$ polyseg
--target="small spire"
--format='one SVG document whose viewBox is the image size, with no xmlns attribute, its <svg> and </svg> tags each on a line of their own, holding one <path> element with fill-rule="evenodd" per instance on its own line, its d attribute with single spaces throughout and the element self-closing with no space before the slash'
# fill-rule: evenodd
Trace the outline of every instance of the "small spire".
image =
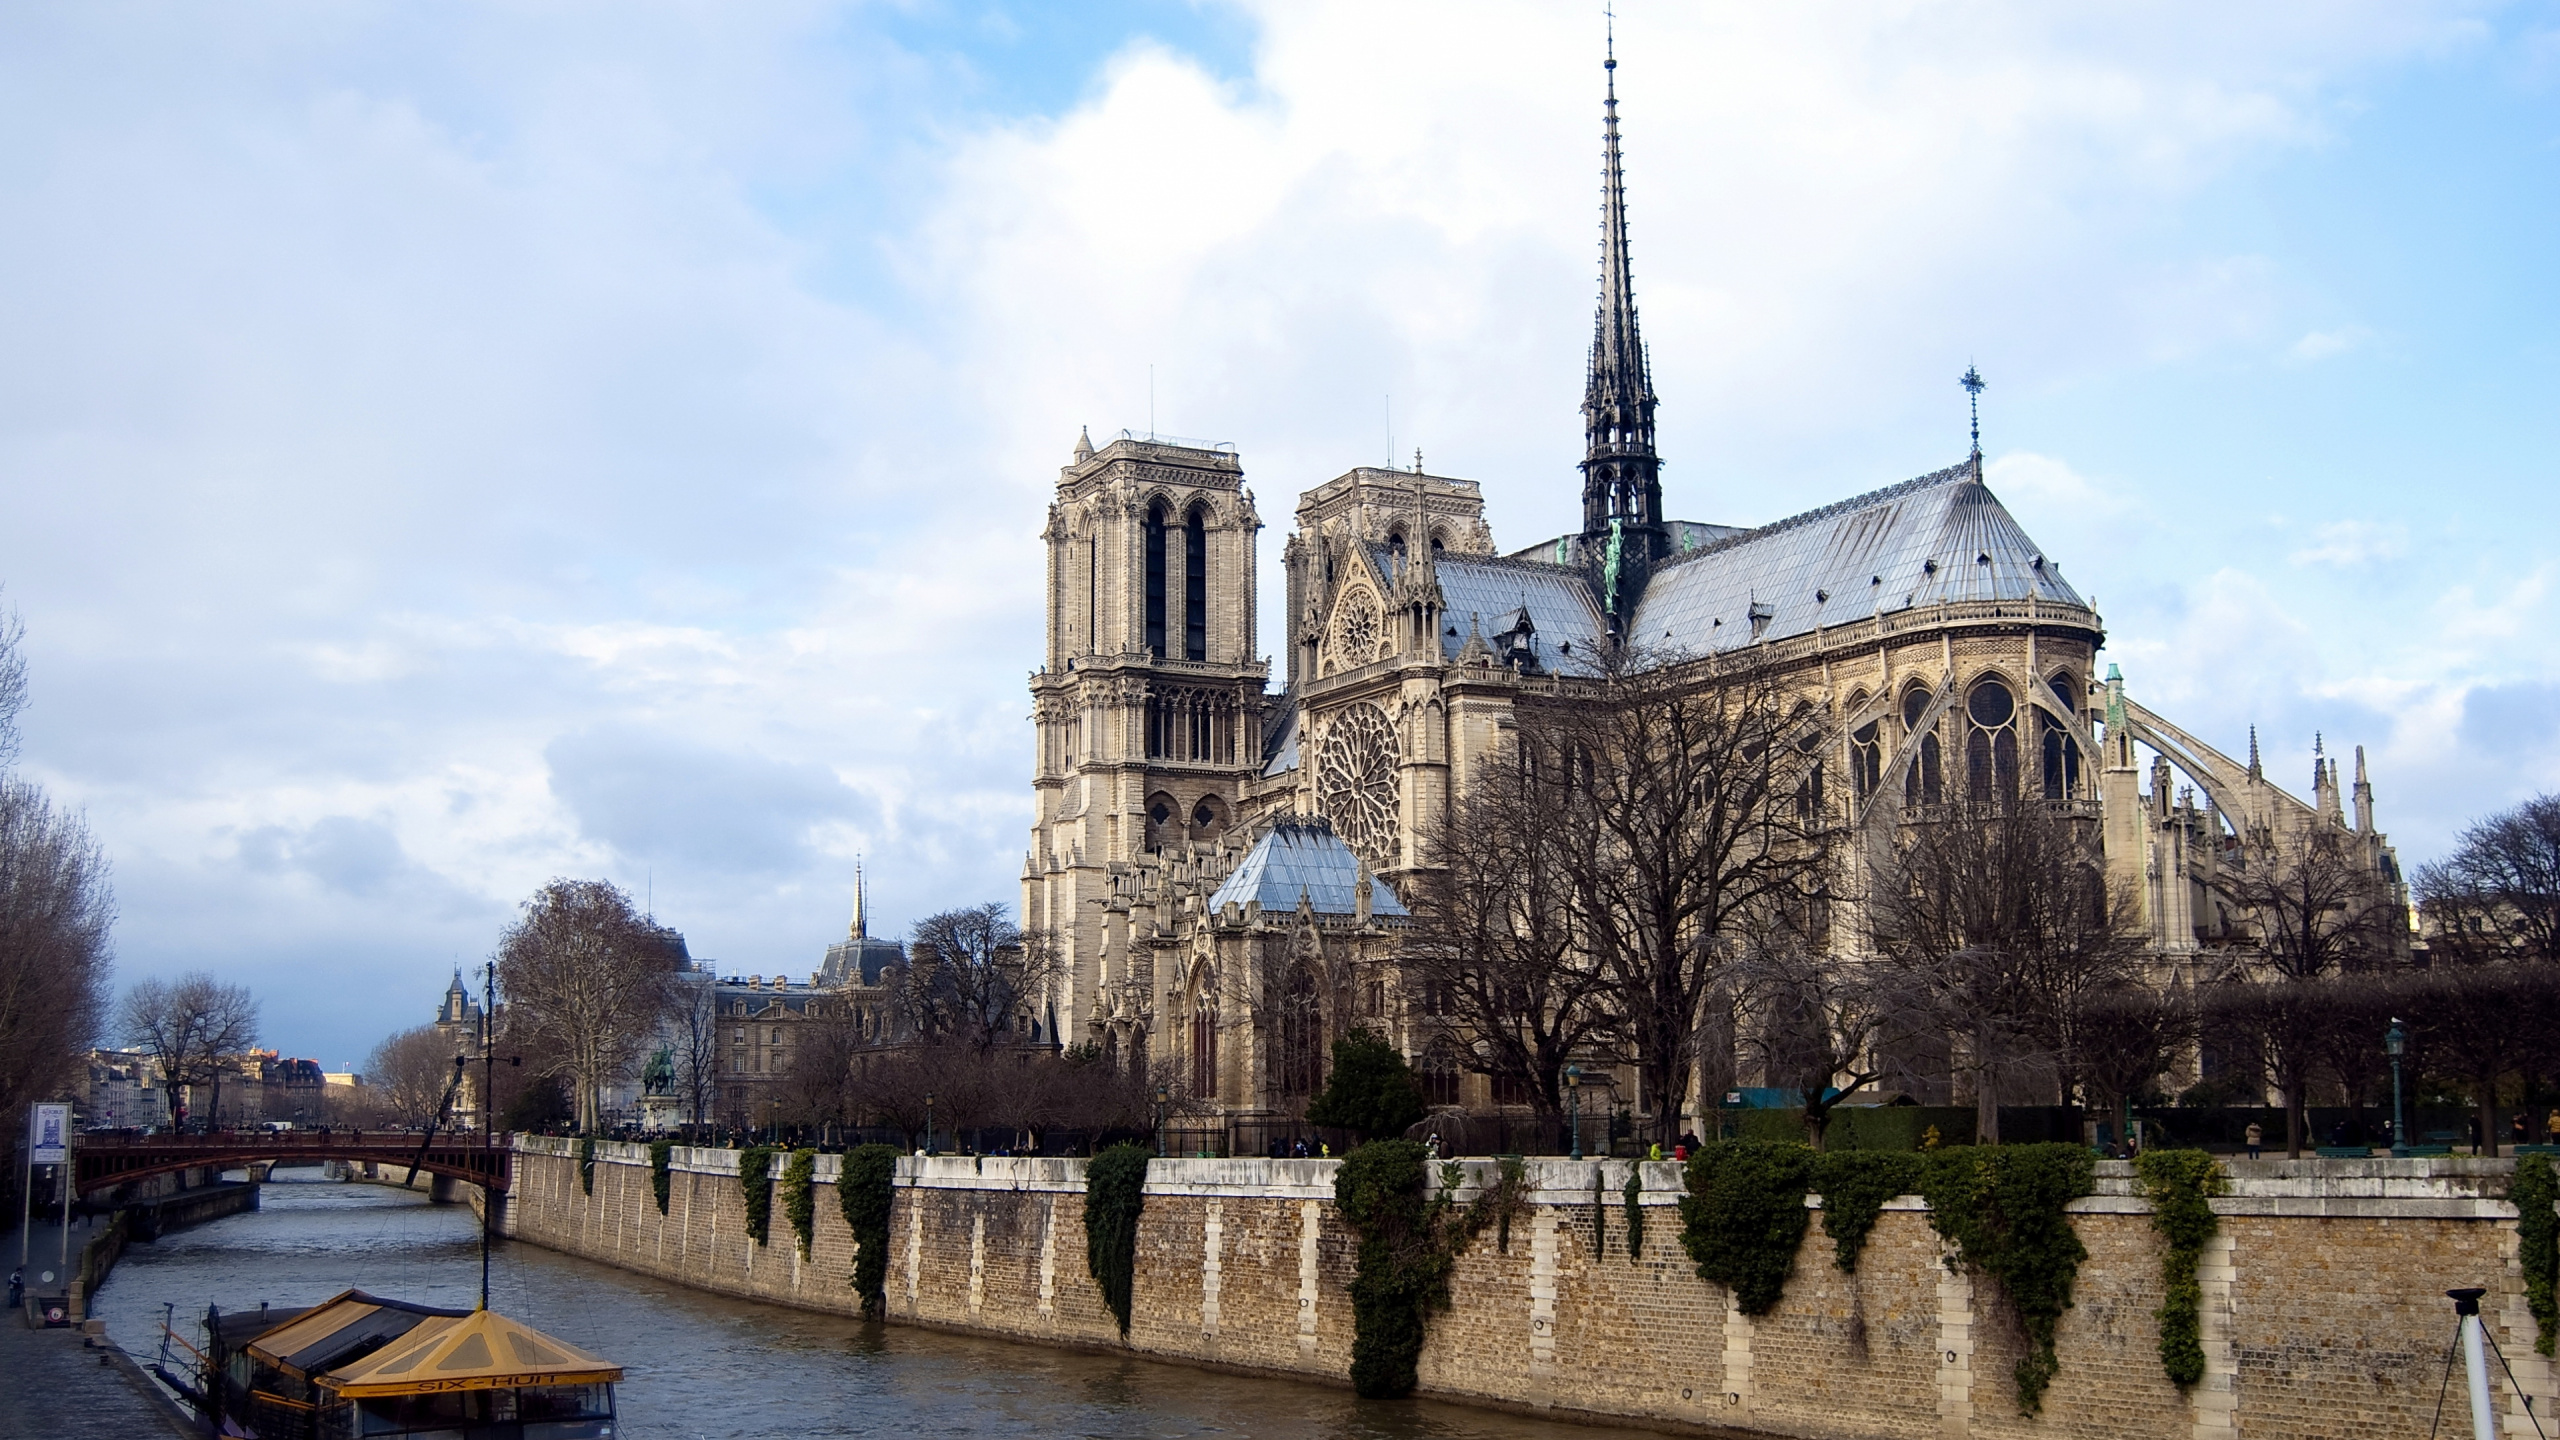
<svg viewBox="0 0 2560 1440">
<path fill-rule="evenodd" d="M 1986 383 L 1979 374 L 1977 367 L 1969 363 L 1968 369 L 1958 382 L 1968 392 L 1971 417 L 1971 455 L 1978 473 L 1981 454 L 1979 439 L 1979 395 L 1986 387 Z"/>
<path fill-rule="evenodd" d="M 849 939 L 859 941 L 867 939 L 867 925 L 865 913 L 865 885 L 861 860 L 857 858 L 856 894 L 852 917 L 849 929 Z"/>
<path fill-rule="evenodd" d="M 1423 462 L 1423 455 L 1421 449 L 1417 446 L 1414 452 L 1413 473 L 1420 475 L 1424 473 Z"/>
<path fill-rule="evenodd" d="M 1080 426 L 1080 436 L 1073 453 L 1073 459 L 1079 463 L 1091 458 L 1095 452 L 1089 437 L 1089 426 Z"/>
<path fill-rule="evenodd" d="M 2248 773 L 2254 779 L 2263 778 L 2258 732 L 2252 724 L 2249 728 L 2249 754 Z"/>
<path fill-rule="evenodd" d="M 2356 783 L 2360 785 L 2368 783 L 2365 754 L 2364 747 L 2360 744 L 2355 747 L 2355 773 Z"/>
</svg>

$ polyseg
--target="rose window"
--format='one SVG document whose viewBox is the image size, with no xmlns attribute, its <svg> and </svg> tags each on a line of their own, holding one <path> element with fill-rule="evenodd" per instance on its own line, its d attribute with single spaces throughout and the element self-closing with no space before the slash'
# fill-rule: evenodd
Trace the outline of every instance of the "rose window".
<svg viewBox="0 0 2560 1440">
<path fill-rule="evenodd" d="M 1378 707 L 1365 703 L 1350 706 L 1328 726 L 1317 761 L 1317 805 L 1344 840 L 1374 865 L 1394 859 L 1396 853 L 1398 798 L 1398 746 L 1392 725 Z"/>
<path fill-rule="evenodd" d="M 1364 591 L 1355 591 L 1344 600 L 1337 613 L 1335 625 L 1335 668 L 1341 669 L 1353 668 L 1370 662 L 1377 655 L 1380 631 L 1380 616 L 1374 600 Z"/>
</svg>

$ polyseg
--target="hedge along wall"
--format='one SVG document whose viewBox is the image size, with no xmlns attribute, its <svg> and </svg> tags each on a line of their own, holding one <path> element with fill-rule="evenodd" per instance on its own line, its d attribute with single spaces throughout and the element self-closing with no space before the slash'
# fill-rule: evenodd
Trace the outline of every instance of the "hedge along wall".
<svg viewBox="0 0 2560 1440">
<path fill-rule="evenodd" d="M 2206 1375 L 2183 1392 L 2164 1373 L 2158 1344 L 2164 1246 L 2127 1164 L 2100 1163 L 2096 1194 L 2069 1207 L 2088 1256 L 2056 1333 L 2059 1367 L 2037 1418 L 2018 1416 L 2013 1379 L 2022 1344 L 1995 1286 L 1952 1274 L 1916 1197 L 1887 1202 L 1849 1275 L 1822 1224 L 1809 1225 L 1776 1309 L 1756 1319 L 1738 1316 L 1724 1288 L 1699 1279 L 1680 1243 L 1678 1166 L 1644 1165 L 1638 1200 L 1651 1218 L 1642 1255 L 1625 1253 L 1627 1162 L 1530 1161 L 1507 1255 L 1488 1230 L 1455 1261 L 1451 1310 L 1433 1316 L 1418 1371 L 1424 1395 L 1835 1440 L 1859 1437 L 2192 1435 L 2202 1437 L 2425 1433 L 2452 1319 L 2444 1288 L 2487 1285 L 2486 1317 L 2529 1392 L 2553 1396 L 2552 1363 L 2536 1354 L 2507 1185 L 2513 1161 L 2235 1162 L 2198 1270 Z M 1332 1207 L 1335 1161 L 1173 1160 L 1150 1165 L 1139 1231 L 1130 1349 L 1170 1360 L 1202 1361 L 1348 1383 L 1354 1239 Z M 1114 1350 L 1124 1345 L 1085 1264 L 1082 1161 L 899 1157 L 885 1291 L 890 1321 Z M 818 1156 L 811 1258 L 785 1242 L 757 1248 L 743 1239 L 735 1151 L 673 1150 L 668 1216 L 657 1216 L 646 1146 L 598 1145 L 594 1196 L 582 1194 L 568 1141 L 521 1140 L 503 1229 L 523 1239 L 726 1293 L 855 1314 L 852 1243 L 833 1189 L 840 1157 Z M 1468 1162 L 1465 1196 L 1494 1177 L 1491 1162 Z M 1609 1214 L 1595 1253 L 1594 1190 Z M 2532 1432 L 2500 1382 L 2512 1429 Z"/>
</svg>

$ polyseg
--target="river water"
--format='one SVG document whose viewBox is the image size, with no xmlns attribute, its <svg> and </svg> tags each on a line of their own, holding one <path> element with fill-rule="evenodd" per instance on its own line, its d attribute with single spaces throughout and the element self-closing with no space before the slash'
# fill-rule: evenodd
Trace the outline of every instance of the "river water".
<svg viewBox="0 0 2560 1440">
<path fill-rule="evenodd" d="M 836 1436 L 1271 1437 L 1275 1440 L 1613 1440 L 1642 1433 L 1563 1424 L 1425 1401 L 1372 1402 L 1333 1388 L 1226 1374 L 1124 1357 L 1049 1349 L 737 1302 L 531 1246 L 501 1243 L 492 1266 L 491 1306 L 627 1367 L 617 1394 L 622 1434 L 640 1440 Z M 115 1341 L 147 1364 L 156 1356 L 164 1306 L 174 1305 L 180 1333 L 194 1339 L 205 1307 L 308 1306 L 350 1286 L 431 1305 L 467 1308 L 478 1300 L 478 1238 L 472 1212 L 389 1187 L 324 1181 L 317 1170 L 280 1170 L 263 1191 L 261 1208 L 128 1249 L 92 1307 Z"/>
</svg>

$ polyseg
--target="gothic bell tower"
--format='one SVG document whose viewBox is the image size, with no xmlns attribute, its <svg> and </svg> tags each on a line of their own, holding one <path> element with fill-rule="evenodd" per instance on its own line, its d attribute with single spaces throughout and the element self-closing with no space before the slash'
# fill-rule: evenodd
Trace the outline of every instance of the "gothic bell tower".
<svg viewBox="0 0 2560 1440">
<path fill-rule="evenodd" d="M 1265 663 L 1255 652 L 1255 552 L 1259 521 L 1234 448 L 1181 443 L 1124 433 L 1098 450 L 1082 435 L 1060 477 L 1046 527 L 1048 625 L 1045 664 L 1030 680 L 1036 737 L 1034 825 L 1024 873 L 1023 924 L 1057 934 L 1072 980 L 1058 1014 L 1059 1036 L 1070 1045 L 1083 1040 L 1103 954 L 1103 902 L 1111 893 L 1111 876 L 1141 855 L 1215 842 L 1237 823 L 1246 787 L 1262 768 Z"/>
</svg>

